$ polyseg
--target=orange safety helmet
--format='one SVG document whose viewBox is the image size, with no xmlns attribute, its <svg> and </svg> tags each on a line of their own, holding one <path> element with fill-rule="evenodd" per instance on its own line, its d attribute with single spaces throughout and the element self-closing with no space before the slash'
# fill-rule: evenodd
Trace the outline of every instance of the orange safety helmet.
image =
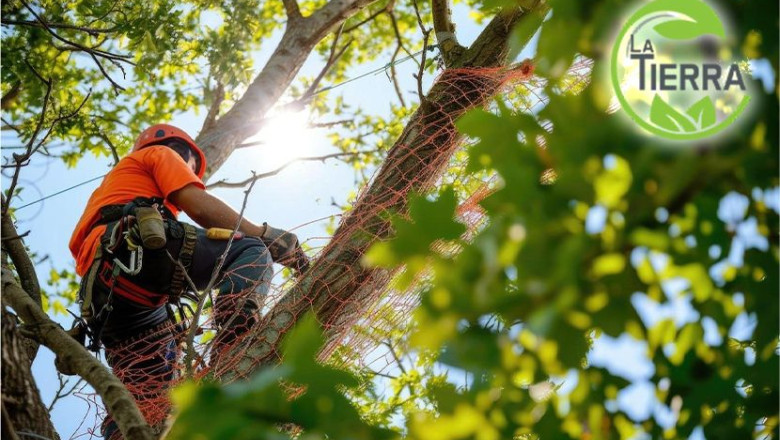
<svg viewBox="0 0 780 440">
<path fill-rule="evenodd" d="M 199 165 L 196 174 L 202 179 L 206 170 L 206 159 L 205 155 L 190 136 L 182 130 L 169 124 L 156 124 L 147 128 L 140 134 L 135 143 L 132 150 L 134 152 L 146 147 L 159 144 L 163 141 L 174 138 L 184 141 L 187 145 L 197 156 Z"/>
</svg>

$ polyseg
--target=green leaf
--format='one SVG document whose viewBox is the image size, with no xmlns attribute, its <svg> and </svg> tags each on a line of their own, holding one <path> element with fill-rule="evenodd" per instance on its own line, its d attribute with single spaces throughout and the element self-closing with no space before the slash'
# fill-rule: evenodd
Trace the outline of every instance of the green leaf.
<svg viewBox="0 0 780 440">
<path fill-rule="evenodd" d="M 700 100 L 693 104 L 686 112 L 693 120 L 699 130 L 701 130 L 711 126 L 716 123 L 716 110 L 711 98 L 709 96 L 705 96 Z"/>
<path fill-rule="evenodd" d="M 594 182 L 594 186 L 596 201 L 600 204 L 608 208 L 616 208 L 625 195 L 629 190 L 633 181 L 633 177 L 629 163 L 623 158 L 618 156 L 612 155 L 612 166 L 601 173 L 597 176 Z"/>
<path fill-rule="evenodd" d="M 691 132 L 696 131 L 696 127 L 693 121 L 686 115 L 679 112 L 667 103 L 656 93 L 651 106 L 650 115 L 651 122 L 660 127 L 669 131 L 676 132 Z"/>
<path fill-rule="evenodd" d="M 457 198 L 453 189 L 449 188 L 441 192 L 437 200 L 431 201 L 422 196 L 413 196 L 410 204 L 409 220 L 396 216 L 392 221 L 396 234 L 392 241 L 375 243 L 363 259 L 364 264 L 390 267 L 406 260 L 421 259 L 429 254 L 431 244 L 438 240 L 451 240 L 458 239 L 466 230 L 465 226 L 454 219 L 457 206 Z"/>
<path fill-rule="evenodd" d="M 624 254 L 612 253 L 600 256 L 594 260 L 592 268 L 593 274 L 598 278 L 608 275 L 618 274 L 624 270 L 626 261 Z"/>
<path fill-rule="evenodd" d="M 540 9 L 535 9 L 527 14 L 522 21 L 515 26 L 510 36 L 509 43 L 510 50 L 508 55 L 510 59 L 515 59 L 525 48 L 532 37 L 536 34 L 545 18 L 547 12 Z"/>
<path fill-rule="evenodd" d="M 493 332 L 487 329 L 476 326 L 471 326 L 464 331 L 459 333 L 453 342 L 445 346 L 442 354 L 440 360 L 446 364 L 452 365 L 478 372 L 489 371 L 491 367 L 499 363 L 500 359 L 500 351 L 496 339 L 497 335 Z"/>
</svg>

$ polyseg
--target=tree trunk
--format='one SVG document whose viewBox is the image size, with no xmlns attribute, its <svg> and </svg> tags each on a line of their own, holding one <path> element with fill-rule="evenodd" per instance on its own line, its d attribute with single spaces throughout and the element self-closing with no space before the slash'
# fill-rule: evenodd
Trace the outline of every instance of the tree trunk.
<svg viewBox="0 0 780 440">
<path fill-rule="evenodd" d="M 308 17 L 289 18 L 285 31 L 279 44 L 274 51 L 269 60 L 241 98 L 225 115 L 202 131 L 195 140 L 205 153 L 208 163 L 206 178 L 222 166 L 238 145 L 258 131 L 265 115 L 287 89 L 318 42 L 325 38 L 335 27 L 351 16 L 355 14 L 375 0 L 332 0 Z"/>
<path fill-rule="evenodd" d="M 454 68 L 445 70 L 433 86 L 401 135 L 389 152 L 387 158 L 371 183 L 358 199 L 353 210 L 342 220 L 332 240 L 309 270 L 266 316 L 263 323 L 230 355 L 223 357 L 230 360 L 230 365 L 216 365 L 215 375 L 225 381 L 247 377 L 262 366 L 275 363 L 278 358 L 278 345 L 283 334 L 309 309 L 315 310 L 321 323 L 340 321 L 342 325 L 355 320 L 343 319 L 345 310 L 360 310 L 366 306 L 366 298 L 371 298 L 388 279 L 386 271 L 362 267 L 360 261 L 368 247 L 377 241 L 389 238 L 392 233 L 388 213 L 406 214 L 409 193 L 428 190 L 441 175 L 442 170 L 457 147 L 459 138 L 453 122 L 468 110 L 485 105 L 510 74 L 505 70 L 491 68 L 505 65 L 511 27 L 530 11 L 515 9 L 500 14 L 492 20 L 473 45 L 453 63 Z M 540 2 L 536 8 L 545 7 Z"/>
<path fill-rule="evenodd" d="M 16 317 L 3 307 L 0 323 L 2 330 L 2 395 L 3 437 L 16 435 L 29 438 L 28 433 L 51 439 L 59 439 L 50 419 L 47 408 L 42 401 L 40 394 L 30 369 L 30 362 L 16 324 Z"/>
</svg>

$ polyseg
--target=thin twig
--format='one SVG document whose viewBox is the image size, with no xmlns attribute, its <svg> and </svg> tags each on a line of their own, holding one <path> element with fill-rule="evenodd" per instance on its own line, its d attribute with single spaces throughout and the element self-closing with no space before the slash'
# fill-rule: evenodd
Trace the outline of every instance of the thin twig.
<svg viewBox="0 0 780 440">
<path fill-rule="evenodd" d="M 117 163 L 121 160 L 120 159 L 117 148 L 116 147 L 110 140 L 107 135 L 99 131 L 98 133 L 98 137 L 102 139 L 108 146 L 112 154 L 114 161 L 114 165 L 119 164 Z"/>
<path fill-rule="evenodd" d="M 31 137 L 26 145 L 26 152 L 20 155 L 14 153 L 12 156 L 16 163 L 16 167 L 7 190 L 8 197 L 5 204 L 2 208 L 2 214 L 5 215 L 12 199 L 16 188 L 23 164 L 28 160 L 33 153 L 33 146 L 45 120 L 50 98 L 52 87 L 51 81 L 43 78 L 33 66 L 24 58 L 24 63 L 28 66 L 37 78 L 45 84 L 46 90 L 43 101 L 41 112 Z"/>
<path fill-rule="evenodd" d="M 196 355 L 194 347 L 194 338 L 199 327 L 198 321 L 199 317 L 202 312 L 202 308 L 205 303 L 205 299 L 208 295 L 208 292 L 204 292 L 202 295 L 198 295 L 198 309 L 193 314 L 187 339 L 185 345 L 185 367 L 189 378 L 193 373 L 193 361 Z M 167 249 L 166 254 L 172 263 L 177 265 L 181 270 L 190 289 L 197 294 L 198 288 L 187 272 L 186 268 L 180 260 L 173 257 Z"/>
<path fill-rule="evenodd" d="M 382 14 L 386 12 L 390 9 L 392 9 L 392 5 L 394 4 L 394 0 L 391 0 L 388 5 L 383 8 L 378 10 L 365 19 L 351 26 L 344 29 L 343 32 L 345 33 L 349 33 L 360 27 L 365 24 L 375 19 Z"/>
<path fill-rule="evenodd" d="M 119 91 L 123 91 L 126 89 L 121 86 L 109 75 L 100 62 L 97 57 L 93 52 L 89 52 L 89 54 L 96 64 L 101 72 L 104 76 L 111 84 L 114 91 L 117 96 L 119 95 Z"/>
<path fill-rule="evenodd" d="M 105 51 L 87 47 L 83 45 L 64 38 L 55 32 L 49 25 L 47 21 L 37 14 L 29 4 L 24 0 L 19 0 L 25 7 L 36 19 L 48 33 L 58 40 L 79 50 L 89 53 L 94 56 L 108 59 L 112 59 L 128 63 L 128 64 L 135 65 L 131 60 L 131 55 L 124 55 L 116 54 Z"/>
<path fill-rule="evenodd" d="M 415 54 L 411 53 L 403 42 L 402 36 L 395 15 L 392 11 L 388 11 L 388 15 L 390 16 L 391 20 L 391 24 L 393 25 L 393 29 L 398 45 L 406 54 L 410 58 L 417 63 L 415 56 Z"/>
<path fill-rule="evenodd" d="M 107 39 L 100 42 L 94 47 L 90 48 L 81 44 L 67 39 L 61 36 L 50 27 L 48 22 L 41 16 L 37 14 L 31 6 L 24 0 L 19 0 L 29 12 L 30 12 L 46 31 L 56 39 L 68 45 L 70 47 L 61 48 L 61 50 L 73 50 L 82 51 L 88 53 L 98 67 L 101 72 L 111 84 L 117 94 L 119 90 L 124 90 L 124 88 L 111 78 L 98 59 L 100 57 L 108 60 L 122 69 L 124 76 L 124 69 L 117 63 L 120 61 L 132 65 L 136 64 L 130 60 L 131 55 L 121 55 L 97 49 L 97 47 L 103 44 Z"/>
<path fill-rule="evenodd" d="M 388 347 L 389 351 L 403 374 L 406 374 L 407 372 L 403 365 L 401 360 L 397 354 L 390 340 L 386 340 L 381 342 Z"/>
<path fill-rule="evenodd" d="M 307 128 L 330 128 L 335 126 L 342 125 L 350 123 L 354 121 L 354 119 L 344 119 L 340 120 L 327 122 L 315 123 L 310 123 Z"/>
<path fill-rule="evenodd" d="M 418 73 L 414 75 L 417 81 L 417 90 L 421 106 L 425 105 L 427 101 L 423 92 L 423 87 L 422 83 L 424 74 L 429 37 L 432 30 L 425 27 L 422 20 L 417 4 L 416 0 L 413 2 L 416 15 L 417 15 L 418 23 L 423 34 L 423 48 Z"/>
<path fill-rule="evenodd" d="M 339 40 L 342 34 L 343 23 L 339 30 L 334 36 L 334 39 L 331 45 L 329 56 L 325 64 L 301 98 L 297 100 L 301 105 L 305 105 L 316 93 L 322 80 L 332 68 L 340 57 L 344 54 L 354 40 L 351 39 L 339 49 L 337 50 Z"/>
<path fill-rule="evenodd" d="M 83 378 L 79 378 L 75 383 L 68 391 L 64 391 L 65 388 L 69 381 L 68 379 L 63 380 L 64 376 L 61 372 L 57 372 L 58 378 L 60 384 L 59 388 L 50 404 L 47 409 L 47 411 L 51 412 L 58 400 L 59 400 L 73 393 L 78 386 L 82 384 L 84 380 Z"/>
<path fill-rule="evenodd" d="M 249 196 L 257 180 L 251 180 L 249 187 L 244 192 L 244 197 L 237 221 L 231 234 L 227 242 L 225 249 L 218 259 L 212 272 L 211 277 L 206 287 L 203 292 L 199 297 L 197 307 L 192 318 L 193 323 L 188 332 L 186 344 L 188 362 L 185 362 L 189 370 L 191 362 L 194 357 L 194 339 L 198 328 L 197 323 L 203 310 L 206 299 L 209 293 L 216 283 L 233 242 L 234 237 L 240 228 L 248 201 Z"/>
<path fill-rule="evenodd" d="M 0 241 L 4 242 L 14 240 L 18 240 L 27 237 L 30 233 L 32 231 L 27 231 L 23 233 L 18 235 L 10 236 L 6 236 L 1 238 Z"/>
<path fill-rule="evenodd" d="M 373 150 L 369 151 L 341 152 L 321 156 L 297 158 L 289 161 L 278 168 L 271 171 L 259 174 L 253 173 L 253 176 L 244 180 L 237 182 L 229 182 L 222 180 L 207 185 L 206 189 L 219 188 L 242 188 L 248 184 L 253 184 L 258 180 L 276 175 L 291 165 L 297 162 L 308 161 L 323 161 L 334 158 L 354 156 L 365 154 L 371 154 L 376 152 L 379 150 Z"/>
<path fill-rule="evenodd" d="M 402 50 L 416 62 L 416 60 L 408 50 L 403 43 L 402 35 L 401 35 L 395 15 L 391 10 L 388 14 L 390 18 L 397 44 L 396 48 L 391 58 L 390 69 L 391 74 L 390 77 L 394 87 L 394 89 L 402 107 L 407 107 L 399 84 L 396 72 L 395 64 L 397 57 Z"/>
<path fill-rule="evenodd" d="M 67 24 L 47 22 L 48 27 L 55 29 L 65 29 L 82 31 L 94 36 L 94 35 L 102 33 L 109 33 L 117 31 L 119 27 L 105 28 L 92 28 Z M 33 27 L 44 28 L 43 24 L 38 21 L 20 20 L 12 20 L 2 19 L 0 23 L 7 25 L 16 25 Z"/>
<path fill-rule="evenodd" d="M 75 110 L 65 115 L 60 115 L 53 120 L 45 135 L 34 145 L 42 127 L 48 107 L 52 85 L 51 81 L 43 78 L 32 65 L 25 60 L 25 62 L 37 77 L 46 84 L 47 90 L 42 107 L 40 116 L 35 129 L 30 139 L 26 145 L 24 154 L 13 154 L 12 156 L 15 162 L 13 175 L 11 184 L 8 188 L 8 197 L 7 204 L 3 206 L 2 213 L 5 214 L 9 206 L 19 179 L 22 167 L 27 165 L 31 156 L 37 152 L 45 143 L 53 131 L 56 125 L 62 121 L 73 117 L 78 114 L 91 96 L 91 89 Z"/>
<path fill-rule="evenodd" d="M 2 131 L 12 130 L 16 132 L 19 135 L 23 134 L 22 133 L 19 127 L 15 125 L 10 123 L 3 118 L 0 117 L 0 122 L 1 120 L 4 125 L 2 127 Z"/>
<path fill-rule="evenodd" d="M 419 64 L 418 73 L 413 75 L 417 81 L 417 92 L 420 99 L 420 106 L 422 107 L 426 105 L 427 101 L 423 92 L 422 82 L 426 65 L 426 58 L 429 45 L 428 45 L 430 34 L 433 30 L 432 28 L 426 28 L 425 26 L 416 0 L 414 0 L 413 5 L 419 27 L 423 35 L 423 48 L 421 52 L 421 60 Z"/>
</svg>

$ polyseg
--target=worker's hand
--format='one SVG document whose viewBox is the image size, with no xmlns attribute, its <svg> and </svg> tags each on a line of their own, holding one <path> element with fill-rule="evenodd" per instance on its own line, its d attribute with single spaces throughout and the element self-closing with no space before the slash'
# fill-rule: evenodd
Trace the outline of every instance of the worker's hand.
<svg viewBox="0 0 780 440">
<path fill-rule="evenodd" d="M 266 229 L 261 238 L 266 245 L 274 261 L 285 266 L 296 270 L 301 273 L 306 271 L 309 265 L 309 261 L 302 249 L 299 243 L 298 237 L 293 233 L 280 229 L 275 228 L 265 224 Z"/>
</svg>

